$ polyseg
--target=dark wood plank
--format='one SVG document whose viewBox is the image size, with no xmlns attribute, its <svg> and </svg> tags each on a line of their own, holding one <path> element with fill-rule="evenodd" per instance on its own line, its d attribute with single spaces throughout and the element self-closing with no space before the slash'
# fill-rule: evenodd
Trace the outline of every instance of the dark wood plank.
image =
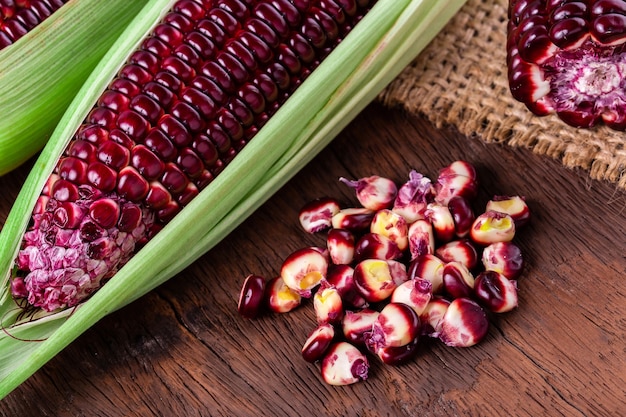
<svg viewBox="0 0 626 417">
<path fill-rule="evenodd" d="M 420 118 L 372 105 L 310 164 L 216 248 L 166 284 L 97 324 L 0 403 L 0 414 L 7 416 L 360 416 L 541 416 L 620 416 L 626 408 L 625 386 L 626 270 L 626 197 L 612 185 L 588 180 L 586 173 L 564 169 L 559 163 L 524 150 L 485 144 L 474 138 L 461 137 L 453 129 L 438 131 Z M 347 387 L 332 387 L 322 383 L 317 367 L 300 359 L 300 348 L 315 321 L 310 303 L 286 315 L 269 315 L 254 321 L 241 320 L 235 309 L 242 279 L 251 272 L 273 277 L 288 253 L 305 245 L 322 244 L 322 236 L 304 235 L 297 222 L 298 209 L 308 200 L 325 195 L 341 197 L 346 204 L 355 201 L 351 191 L 337 181 L 338 176 L 358 177 L 377 173 L 403 182 L 412 167 L 430 176 L 455 159 L 465 159 L 476 165 L 482 182 L 478 201 L 482 204 L 494 194 L 525 194 L 533 212 L 533 220 L 517 237 L 527 259 L 527 268 L 520 281 L 520 308 L 495 319 L 486 339 L 476 347 L 461 349 L 448 348 L 434 341 L 424 340 L 417 359 L 402 367 L 383 366 L 373 359 L 370 380 Z M 26 172 L 26 168 L 0 179 L 0 219 L 3 223 Z"/>
</svg>

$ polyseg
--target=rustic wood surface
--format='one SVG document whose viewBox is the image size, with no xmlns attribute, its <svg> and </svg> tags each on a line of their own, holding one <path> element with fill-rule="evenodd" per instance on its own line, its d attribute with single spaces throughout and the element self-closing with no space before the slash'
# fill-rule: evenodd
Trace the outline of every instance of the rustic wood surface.
<svg viewBox="0 0 626 417">
<path fill-rule="evenodd" d="M 525 150 L 485 144 L 474 138 L 462 137 L 452 129 L 438 131 L 421 119 L 372 104 L 331 145 L 217 247 L 168 283 L 98 323 L 0 403 L 1 416 L 379 416 L 621 416 L 626 411 L 626 244 L 626 195 L 610 184 L 589 181 L 585 172 L 570 171 L 556 162 Z M 531 223 L 516 237 L 528 264 L 520 281 L 520 306 L 516 311 L 495 317 L 486 340 L 472 348 L 450 348 L 432 340 L 424 340 L 416 359 L 402 367 L 383 366 L 373 358 L 369 381 L 345 387 L 334 387 L 323 384 L 317 367 L 300 359 L 300 348 L 315 321 L 310 302 L 290 314 L 265 316 L 255 321 L 244 320 L 235 311 L 240 285 L 248 272 L 273 276 L 288 253 L 306 245 L 321 244 L 323 238 L 302 233 L 297 222 L 298 209 L 307 201 L 325 195 L 340 197 L 346 204 L 355 202 L 352 192 L 336 180 L 341 176 L 356 178 L 377 173 L 403 182 L 412 167 L 430 176 L 455 159 L 465 159 L 476 165 L 481 179 L 478 207 L 494 194 L 525 194 L 534 215 Z M 0 179 L 0 224 L 3 223 L 28 167 Z"/>
</svg>

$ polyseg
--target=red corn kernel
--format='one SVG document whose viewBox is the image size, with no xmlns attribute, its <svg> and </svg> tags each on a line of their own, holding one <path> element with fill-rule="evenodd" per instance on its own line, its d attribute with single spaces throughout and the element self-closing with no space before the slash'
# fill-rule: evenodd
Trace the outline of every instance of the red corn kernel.
<svg viewBox="0 0 626 417">
<path fill-rule="evenodd" d="M 302 348 L 301 353 L 304 360 L 311 363 L 322 359 L 330 347 L 335 337 L 335 329 L 331 324 L 326 323 L 321 324 L 310 333 Z"/>
<path fill-rule="evenodd" d="M 469 239 L 462 239 L 460 240 L 454 240 L 438 247 L 435 251 L 436 256 L 446 263 L 454 261 L 459 262 L 469 269 L 473 269 L 478 263 L 478 251 Z"/>
<path fill-rule="evenodd" d="M 341 322 L 342 332 L 345 338 L 351 343 L 355 345 L 365 345 L 365 333 L 370 332 L 374 323 L 378 319 L 379 312 L 368 308 L 366 308 L 356 311 L 347 310 Z"/>
<path fill-rule="evenodd" d="M 112 199 L 106 198 L 104 199 L 97 200 L 89 206 L 89 216 L 101 227 L 107 229 L 116 225 L 118 221 L 121 211 L 118 203 Z"/>
<path fill-rule="evenodd" d="M 437 294 L 443 291 L 443 271 L 445 263 L 433 254 L 426 254 L 413 259 L 409 265 L 408 274 L 408 279 L 417 279 L 419 278 L 427 280 L 432 284 L 432 293 Z"/>
<path fill-rule="evenodd" d="M 429 221 L 422 219 L 418 219 L 409 226 L 408 234 L 409 248 L 411 259 L 416 259 L 416 258 L 426 254 L 433 254 L 435 250 L 435 240 L 432 225 Z"/>
<path fill-rule="evenodd" d="M 403 346 L 389 346 L 380 348 L 376 353 L 384 364 L 394 366 L 398 366 L 407 363 L 416 356 L 419 344 L 419 337 L 416 337 L 414 340 Z"/>
<path fill-rule="evenodd" d="M 510 280 L 502 274 L 495 271 L 483 271 L 476 277 L 474 291 L 475 299 L 489 310 L 495 313 L 502 313 L 511 311 L 518 306 L 518 298 L 516 281 Z"/>
<path fill-rule="evenodd" d="M 388 260 L 399 259 L 403 254 L 397 246 L 397 244 L 385 236 L 374 233 L 366 233 L 356 242 L 354 252 L 354 260 L 358 262 L 367 259 L 375 259 Z"/>
<path fill-rule="evenodd" d="M 344 312 L 342 299 L 338 290 L 326 281 L 324 279 L 313 297 L 314 310 L 318 324 L 327 323 L 335 323 L 341 321 Z"/>
<path fill-rule="evenodd" d="M 322 361 L 321 370 L 322 377 L 327 384 L 340 386 L 352 384 L 367 379 L 369 370 L 369 364 L 366 356 L 355 347 L 347 342 L 337 342 L 331 346 Z"/>
<path fill-rule="evenodd" d="M 357 199 L 364 208 L 375 211 L 384 209 L 391 208 L 396 197 L 397 193 L 397 187 L 393 181 L 389 179 L 377 176 L 371 176 L 362 178 L 358 180 L 349 180 L 343 177 L 338 180 L 355 189 Z"/>
<path fill-rule="evenodd" d="M 515 279 L 519 277 L 524 267 L 524 261 L 520 248 L 511 242 L 496 242 L 484 248 L 482 256 L 482 263 L 486 270 L 492 270 L 500 273 L 509 279 Z"/>
<path fill-rule="evenodd" d="M 478 244 L 486 246 L 492 243 L 501 242 L 507 242 L 512 240 L 515 234 L 515 224 L 511 216 L 504 213 L 493 211 L 488 211 L 478 216 L 474 222 L 471 229 L 470 234 L 471 239 Z"/>
<path fill-rule="evenodd" d="M 132 166 L 128 166 L 119 171 L 117 189 L 118 194 L 122 197 L 135 202 L 141 201 L 149 193 L 149 184 L 145 178 L 136 170 Z"/>
<path fill-rule="evenodd" d="M 381 209 L 375 213 L 370 226 L 370 232 L 384 236 L 393 241 L 401 252 L 408 248 L 408 225 L 404 217 L 387 209 Z"/>
<path fill-rule="evenodd" d="M 456 234 L 456 230 L 453 217 L 447 205 L 436 203 L 429 203 L 425 212 L 425 217 L 431 222 L 436 240 L 440 242 L 447 242 L 453 239 Z"/>
<path fill-rule="evenodd" d="M 266 293 L 265 297 L 267 301 L 267 304 L 270 310 L 276 313 L 286 313 L 291 311 L 301 305 L 301 297 L 299 293 L 295 291 L 286 285 L 281 277 L 274 277 L 266 284 Z"/>
<path fill-rule="evenodd" d="M 58 201 L 62 202 L 69 201 L 74 201 L 78 199 L 78 187 L 73 183 L 69 181 L 62 179 L 58 179 L 52 186 L 50 191 L 51 197 Z"/>
<path fill-rule="evenodd" d="M 326 277 L 328 266 L 327 257 L 314 248 L 304 248 L 294 252 L 286 258 L 282 265 L 280 275 L 287 286 L 306 298 L 310 297 L 314 288 Z"/>
<path fill-rule="evenodd" d="M 327 246 L 331 262 L 336 265 L 349 264 L 354 260 L 355 250 L 355 238 L 352 232 L 342 229 L 332 229 L 328 232 L 327 239 Z"/>
<path fill-rule="evenodd" d="M 245 318 L 252 319 L 258 317 L 264 302 L 265 292 L 265 278 L 251 274 L 246 277 L 242 286 L 238 302 L 238 312 Z"/>
<path fill-rule="evenodd" d="M 339 213 L 340 207 L 338 201 L 332 198 L 321 198 L 312 201 L 304 205 L 301 209 L 299 215 L 299 221 L 304 230 L 309 233 L 315 233 L 330 228 L 332 225 L 332 219 L 335 214 Z"/>
<path fill-rule="evenodd" d="M 390 297 L 397 285 L 392 277 L 389 265 L 385 260 L 369 259 L 360 262 L 355 266 L 354 273 L 354 282 L 359 294 L 369 302 L 380 302 Z"/>
<path fill-rule="evenodd" d="M 451 198 L 455 196 L 461 196 L 471 200 L 477 193 L 478 184 L 477 175 L 474 167 L 469 163 L 465 161 L 455 161 L 440 171 L 435 187 L 436 189 L 436 195 L 435 200 L 442 204 L 447 205 Z"/>
<path fill-rule="evenodd" d="M 399 188 L 392 210 L 397 213 L 403 216 L 409 225 L 419 219 L 425 219 L 424 213 L 428 204 L 434 200 L 435 190 L 430 179 L 426 177 L 414 170 L 409 173 L 409 180 Z"/>
<path fill-rule="evenodd" d="M 488 201 L 486 207 L 486 211 L 494 211 L 509 214 L 515 223 L 516 228 L 522 227 L 524 225 L 530 220 L 530 211 L 524 197 L 518 196 L 494 196 L 492 200 Z"/>
<path fill-rule="evenodd" d="M 489 324 L 486 313 L 481 306 L 471 299 L 465 298 L 457 298 L 450 303 L 441 321 L 441 331 L 438 336 L 440 340 L 448 346 L 455 347 L 469 347 L 475 345 L 487 335 Z"/>
<path fill-rule="evenodd" d="M 461 196 L 453 196 L 448 203 L 448 208 L 453 217 L 455 228 L 455 233 L 458 238 L 464 238 L 468 236 L 471 228 L 471 226 L 475 219 L 475 215 L 473 210 L 470 205 L 469 201 L 465 198 Z"/>
<path fill-rule="evenodd" d="M 450 301 L 441 297 L 433 297 L 429 302 L 422 313 L 420 314 L 421 330 L 421 334 L 432 337 L 436 337 L 440 334 L 442 326 L 442 319 L 450 304 Z"/>
<path fill-rule="evenodd" d="M 402 303 L 411 307 L 419 316 L 423 313 L 432 296 L 432 283 L 424 279 L 418 278 L 413 280 L 409 280 L 399 285 L 394 291 L 391 296 L 390 302 L 395 303 Z"/>
<path fill-rule="evenodd" d="M 343 303 L 356 308 L 364 308 L 368 305 L 366 300 L 359 294 L 354 282 L 353 273 L 354 275 L 354 269 L 350 266 L 346 264 L 340 264 L 329 267 L 327 274 L 327 279 L 328 283 L 335 287 L 339 293 Z"/>
<path fill-rule="evenodd" d="M 392 303 L 386 305 L 381 311 L 373 325 L 371 332 L 365 333 L 365 341 L 366 345 L 370 351 L 377 353 L 379 349 L 386 347 L 396 347 L 403 346 L 411 342 L 419 335 L 420 327 L 420 322 L 417 313 L 410 307 L 402 303 Z"/>
<path fill-rule="evenodd" d="M 332 227 L 336 229 L 346 229 L 352 231 L 361 231 L 369 228 L 375 212 L 365 208 L 347 208 L 339 211 L 339 212 L 332 216 Z"/>
<path fill-rule="evenodd" d="M 444 291 L 453 298 L 468 297 L 472 294 L 475 278 L 465 265 L 459 262 L 449 262 L 444 266 L 443 275 Z"/>
</svg>

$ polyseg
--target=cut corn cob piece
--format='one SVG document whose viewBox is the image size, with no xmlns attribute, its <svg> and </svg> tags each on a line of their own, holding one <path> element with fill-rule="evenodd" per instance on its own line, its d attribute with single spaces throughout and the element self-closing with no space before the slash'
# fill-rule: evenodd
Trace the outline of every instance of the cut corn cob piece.
<svg viewBox="0 0 626 417">
<path fill-rule="evenodd" d="M 0 271 L 7 271 L 6 286 L 2 305 L 8 336 L 0 341 L 0 395 L 4 395 L 20 383 L 76 337 L 105 315 L 141 296 L 184 268 L 212 247 L 290 178 L 319 151 L 429 42 L 461 5 L 462 1 L 443 2 L 379 0 L 372 10 L 295 91 L 218 176 L 183 209 L 184 215 L 176 216 L 164 227 L 99 290 L 78 308 L 49 314 L 40 311 L 24 320 L 20 318 L 8 288 L 11 265 L 19 249 L 13 242 L 23 234 L 40 193 L 55 165 L 47 158 L 57 158 L 65 151 L 69 138 L 79 126 L 102 90 L 108 85 L 105 76 L 112 77 L 119 68 L 110 64 L 111 59 L 127 58 L 132 46 L 138 43 L 155 13 L 151 8 L 130 28 L 111 54 L 112 58 L 105 60 L 74 103 L 41 156 L 42 172 L 34 172 L 27 182 L 0 236 L 0 244 L 7 241 L 7 246 L 0 246 Z M 27 343 L 18 343 L 20 339 L 48 339 L 34 347 Z M 153 0 L 150 4 L 162 10 L 172 2 Z"/>
<path fill-rule="evenodd" d="M 35 0 L 28 2 L 3 2 L 3 4 L 27 4 L 36 8 L 35 3 L 55 5 L 56 11 L 11 45 L 0 50 L 0 112 L 0 175 L 4 175 L 26 161 L 42 149 L 73 98 L 91 72 L 128 24 L 149 0 L 70 0 L 64 3 L 58 0 Z M 4 42 L 0 32 L 0 46 Z"/>
<path fill-rule="evenodd" d="M 23 1 L 17 3 L 11 0 L 0 1 L 0 50 L 14 43 L 30 31 L 48 17 L 65 4 L 69 0 L 39 0 Z"/>
</svg>

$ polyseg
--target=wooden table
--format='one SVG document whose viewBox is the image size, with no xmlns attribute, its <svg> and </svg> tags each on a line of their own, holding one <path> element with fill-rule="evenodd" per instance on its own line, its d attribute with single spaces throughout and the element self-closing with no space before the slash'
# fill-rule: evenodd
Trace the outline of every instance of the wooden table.
<svg viewBox="0 0 626 417">
<path fill-rule="evenodd" d="M 486 144 L 477 139 L 462 137 L 452 129 L 438 131 L 422 119 L 372 104 L 328 148 L 209 254 L 161 287 L 97 324 L 0 403 L 0 413 L 5 416 L 359 416 L 617 416 L 626 413 L 626 249 L 626 194 L 609 184 L 589 180 L 586 173 L 564 169 L 559 162 L 532 154 L 526 150 Z M 341 176 L 356 178 L 377 173 L 402 183 L 412 167 L 430 176 L 455 159 L 465 159 L 476 165 L 481 179 L 479 206 L 496 193 L 525 195 L 534 215 L 531 223 L 516 237 L 528 264 L 520 281 L 520 306 L 516 311 L 496 317 L 485 340 L 472 348 L 450 348 L 434 340 L 423 340 L 417 359 L 401 367 L 385 366 L 373 357 L 369 380 L 348 387 L 335 387 L 322 383 L 318 367 L 301 360 L 300 348 L 315 321 L 310 302 L 290 314 L 265 316 L 255 321 L 243 320 L 235 310 L 241 283 L 249 272 L 273 277 L 289 252 L 307 245 L 321 244 L 324 237 L 305 235 L 296 220 L 300 206 L 314 198 L 330 194 L 353 204 L 353 193 L 336 180 Z M 27 171 L 26 167 L 0 179 L 0 223 L 5 217 Z"/>
</svg>

